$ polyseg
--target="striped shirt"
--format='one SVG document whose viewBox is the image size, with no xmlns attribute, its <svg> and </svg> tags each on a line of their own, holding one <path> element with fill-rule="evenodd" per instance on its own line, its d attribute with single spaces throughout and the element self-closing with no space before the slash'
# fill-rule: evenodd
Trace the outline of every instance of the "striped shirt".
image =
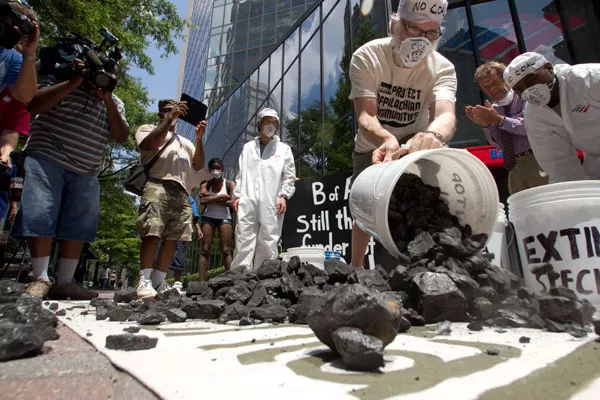
<svg viewBox="0 0 600 400">
<path fill-rule="evenodd" d="M 29 154 L 41 156 L 60 165 L 65 169 L 81 175 L 92 176 L 98 174 L 103 161 L 103 154 L 109 138 L 109 125 L 107 108 L 103 101 L 87 90 L 79 86 L 66 96 L 53 108 L 49 111 L 38 115 L 36 119 L 32 121 L 29 139 L 24 150 Z M 121 115 L 125 118 L 123 102 L 113 94 L 113 98 Z M 57 83 L 53 78 L 47 78 L 41 82 L 38 88 L 48 87 Z"/>
</svg>

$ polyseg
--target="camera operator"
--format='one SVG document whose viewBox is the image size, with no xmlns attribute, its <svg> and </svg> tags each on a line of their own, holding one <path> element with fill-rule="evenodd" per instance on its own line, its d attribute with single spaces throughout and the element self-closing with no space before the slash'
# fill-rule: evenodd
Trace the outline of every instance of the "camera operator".
<svg viewBox="0 0 600 400">
<path fill-rule="evenodd" d="M 0 63 L 0 162 L 9 170 L 11 169 L 10 154 L 17 146 L 19 134 L 29 135 L 30 116 L 25 104 L 31 100 L 37 91 L 36 60 L 35 56 L 39 40 L 39 31 L 36 14 L 32 9 L 18 1 L 12 1 L 0 0 Z"/>
<path fill-rule="evenodd" d="M 86 63 L 75 59 L 74 64 L 77 71 L 69 80 L 58 83 L 54 76 L 49 76 L 40 83 L 37 94 L 29 104 L 30 112 L 39 116 L 32 122 L 30 136 L 25 148 L 27 155 L 25 162 L 26 175 L 21 201 L 22 207 L 16 218 L 13 235 L 27 238 L 30 246 L 35 281 L 29 284 L 27 290 L 31 295 L 59 299 L 89 299 L 98 295 L 71 281 L 85 242 L 93 242 L 98 227 L 100 185 L 97 177 L 103 160 L 103 154 L 109 137 L 123 143 L 129 135 L 129 126 L 124 117 L 123 102 L 110 92 L 96 87 L 85 78 L 87 70 Z M 61 241 L 61 260 L 56 284 L 50 284 L 47 272 L 53 237 Z"/>
</svg>

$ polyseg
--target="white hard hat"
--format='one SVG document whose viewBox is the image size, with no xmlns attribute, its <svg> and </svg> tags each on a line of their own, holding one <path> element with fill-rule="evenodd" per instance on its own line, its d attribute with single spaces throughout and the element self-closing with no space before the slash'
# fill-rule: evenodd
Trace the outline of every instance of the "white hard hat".
<svg viewBox="0 0 600 400">
<path fill-rule="evenodd" d="M 545 65 L 550 62 L 542 55 L 534 52 L 526 52 L 516 57 L 507 67 L 503 75 L 504 81 L 512 88 L 527 75 L 536 71 Z"/>
<path fill-rule="evenodd" d="M 279 117 L 277 111 L 274 110 L 270 108 L 264 108 L 258 113 L 258 117 L 259 123 L 265 117 L 275 117 L 279 123 Z"/>
</svg>

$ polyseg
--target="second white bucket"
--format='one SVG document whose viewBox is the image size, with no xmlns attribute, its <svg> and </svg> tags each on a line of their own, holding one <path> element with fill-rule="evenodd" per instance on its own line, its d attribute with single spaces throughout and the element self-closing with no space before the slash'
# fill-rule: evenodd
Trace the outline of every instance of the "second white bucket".
<svg viewBox="0 0 600 400">
<path fill-rule="evenodd" d="M 587 298 L 595 307 L 600 307 L 600 268 L 599 264 L 600 254 L 600 181 L 586 180 L 551 184 L 522 191 L 508 198 L 510 220 L 514 226 L 527 288 L 537 293 L 546 293 L 550 287 L 558 286 L 566 287 L 574 290 L 580 298 Z M 546 274 L 538 277 L 531 272 L 532 265 L 547 262 L 552 264 L 557 276 L 552 278 Z"/>
<path fill-rule="evenodd" d="M 474 233 L 491 233 L 497 220 L 499 196 L 493 176 L 485 165 L 478 158 L 463 150 L 445 148 L 418 152 L 407 155 L 398 160 L 370 166 L 358 176 L 352 186 L 349 204 L 351 214 L 360 228 L 371 235 L 382 244 L 391 255 L 398 257 L 400 253 L 391 235 L 388 220 L 390 198 L 397 182 L 404 173 L 412 173 L 420 177 L 426 184 L 440 188 L 451 212 L 458 217 L 461 224 L 470 224 Z"/>
</svg>

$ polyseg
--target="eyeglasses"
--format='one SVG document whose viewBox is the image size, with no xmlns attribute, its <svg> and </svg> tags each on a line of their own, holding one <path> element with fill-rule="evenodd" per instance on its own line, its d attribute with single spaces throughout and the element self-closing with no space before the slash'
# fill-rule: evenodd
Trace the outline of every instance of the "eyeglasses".
<svg viewBox="0 0 600 400">
<path fill-rule="evenodd" d="M 425 31 L 416 27 L 408 26 L 402 19 L 401 22 L 409 37 L 425 37 L 431 41 L 435 41 L 439 39 L 442 34 L 441 28 L 436 31 L 436 30 Z"/>
</svg>

